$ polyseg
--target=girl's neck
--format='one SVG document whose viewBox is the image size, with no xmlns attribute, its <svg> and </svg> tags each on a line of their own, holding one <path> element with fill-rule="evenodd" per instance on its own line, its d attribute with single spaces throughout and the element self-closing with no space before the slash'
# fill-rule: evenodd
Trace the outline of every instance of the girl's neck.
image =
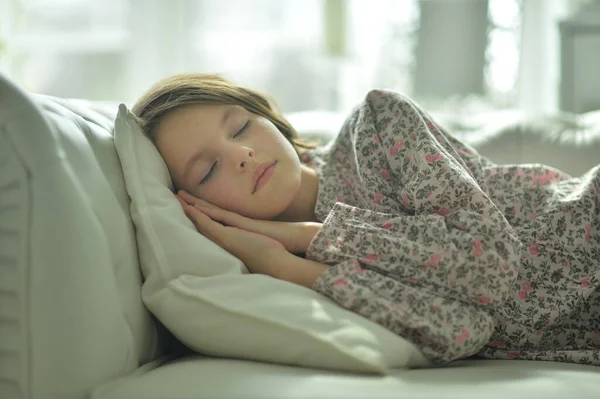
<svg viewBox="0 0 600 399">
<path fill-rule="evenodd" d="M 318 222 L 314 213 L 318 190 L 318 178 L 315 170 L 301 163 L 301 185 L 296 197 L 288 208 L 280 214 L 272 219 L 275 221 L 298 222 Z"/>
</svg>

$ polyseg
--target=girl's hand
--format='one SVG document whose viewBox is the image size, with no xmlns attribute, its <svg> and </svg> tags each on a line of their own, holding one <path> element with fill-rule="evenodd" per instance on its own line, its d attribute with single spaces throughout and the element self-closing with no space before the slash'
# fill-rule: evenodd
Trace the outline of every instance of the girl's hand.
<svg viewBox="0 0 600 399">
<path fill-rule="evenodd" d="M 289 254 L 280 242 L 267 236 L 230 226 L 225 226 L 213 220 L 199 209 L 186 203 L 179 197 L 177 197 L 187 217 L 192 221 L 199 233 L 206 237 L 241 260 L 252 273 L 259 273 L 268 275 L 279 279 L 281 275 L 281 258 Z"/>
<path fill-rule="evenodd" d="M 198 209 L 208 216 L 213 220 L 217 221 L 227 226 L 234 227 L 244 230 L 261 234 L 274 239 L 281 243 L 288 252 L 296 254 L 301 254 L 305 253 L 310 243 L 323 224 L 312 222 L 284 222 L 252 219 L 223 209 L 206 201 L 200 199 L 182 190 L 177 195 L 180 200 Z"/>
</svg>

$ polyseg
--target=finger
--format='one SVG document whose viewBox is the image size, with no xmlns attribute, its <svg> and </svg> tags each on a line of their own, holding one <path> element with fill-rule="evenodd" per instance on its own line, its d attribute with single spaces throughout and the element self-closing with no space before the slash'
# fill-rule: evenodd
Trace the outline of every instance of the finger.
<svg viewBox="0 0 600 399">
<path fill-rule="evenodd" d="M 213 221 L 210 217 L 198 209 L 187 204 L 184 207 L 185 214 L 192 222 L 200 233 L 206 236 L 211 239 L 214 235 L 218 226 L 220 226 L 217 222 Z"/>
<path fill-rule="evenodd" d="M 196 203 L 196 198 L 183 190 L 179 190 L 177 194 L 176 195 L 188 204 L 193 205 Z"/>
<path fill-rule="evenodd" d="M 212 219 L 219 222 L 229 226 L 243 227 L 243 220 L 242 216 L 234 212 L 232 212 L 218 208 L 210 208 L 200 205 L 196 204 L 194 207 L 207 215 Z"/>
<path fill-rule="evenodd" d="M 175 196 L 178 201 L 183 209 L 185 210 L 185 207 L 187 204 L 180 196 L 176 194 Z"/>
<path fill-rule="evenodd" d="M 191 194 L 190 194 L 183 190 L 180 190 L 178 193 L 182 199 L 191 205 L 196 205 L 198 204 L 206 207 L 213 208 L 218 208 L 218 207 L 214 205 Z"/>
</svg>

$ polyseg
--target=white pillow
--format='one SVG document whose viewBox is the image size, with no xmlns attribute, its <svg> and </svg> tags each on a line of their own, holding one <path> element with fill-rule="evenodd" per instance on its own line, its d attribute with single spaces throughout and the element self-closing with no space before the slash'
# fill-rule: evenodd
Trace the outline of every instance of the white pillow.
<svg viewBox="0 0 600 399">
<path fill-rule="evenodd" d="M 260 274 L 250 274 L 241 261 L 198 233 L 185 215 L 171 190 L 172 182 L 165 163 L 152 143 L 143 134 L 125 105 L 121 103 L 115 124 L 115 143 L 121 162 L 131 203 L 131 216 L 136 227 L 139 256 L 145 281 L 142 288 L 142 297 L 146 305 L 171 332 L 190 348 L 204 354 L 338 370 L 384 374 L 391 368 L 427 366 L 427 361 L 415 346 L 381 326 L 339 306 L 325 296 L 307 288 Z"/>
</svg>

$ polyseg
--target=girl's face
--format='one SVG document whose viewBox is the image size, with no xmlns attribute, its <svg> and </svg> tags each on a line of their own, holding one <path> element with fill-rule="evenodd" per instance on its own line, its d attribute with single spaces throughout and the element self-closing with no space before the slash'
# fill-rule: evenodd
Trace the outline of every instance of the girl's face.
<svg viewBox="0 0 600 399">
<path fill-rule="evenodd" d="M 200 105 L 187 106 L 170 112 L 163 118 L 158 127 L 156 145 L 167 165 L 176 187 L 227 210 L 255 219 L 271 219 L 285 210 L 292 202 L 299 190 L 301 181 L 300 161 L 292 145 L 268 119 L 251 113 L 241 106 L 233 105 Z M 256 188 L 256 177 L 260 172 L 259 167 L 275 163 L 259 181 Z"/>
</svg>

